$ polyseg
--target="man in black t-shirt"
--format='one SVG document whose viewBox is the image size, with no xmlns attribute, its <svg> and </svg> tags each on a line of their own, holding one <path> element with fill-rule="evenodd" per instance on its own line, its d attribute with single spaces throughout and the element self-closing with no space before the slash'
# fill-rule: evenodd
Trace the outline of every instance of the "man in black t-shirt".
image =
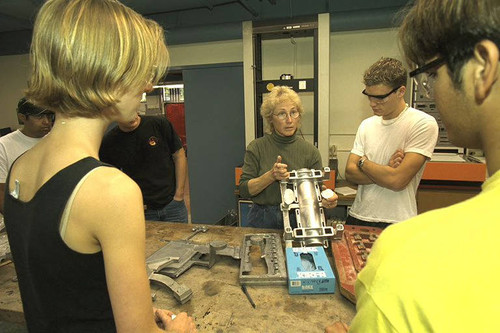
<svg viewBox="0 0 500 333">
<path fill-rule="evenodd" d="M 184 188 L 187 172 L 187 159 L 181 141 L 171 124 L 165 117 L 153 116 L 137 116 L 134 121 L 124 124 L 120 124 L 105 134 L 100 150 L 100 160 L 115 166 L 132 178 L 140 186 L 143 196 L 146 220 L 181 222 L 187 222 L 187 211 L 184 201 Z"/>
</svg>

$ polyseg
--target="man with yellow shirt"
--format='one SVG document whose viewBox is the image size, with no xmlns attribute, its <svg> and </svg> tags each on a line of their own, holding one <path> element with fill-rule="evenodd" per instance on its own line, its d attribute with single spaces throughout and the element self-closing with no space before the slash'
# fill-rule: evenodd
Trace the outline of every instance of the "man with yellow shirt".
<svg viewBox="0 0 500 333">
<path fill-rule="evenodd" d="M 409 75 L 429 94 L 434 94 L 437 107 L 446 126 L 450 140 L 457 146 L 482 149 L 485 153 L 489 178 L 485 182 L 479 195 L 462 203 L 426 213 L 386 229 L 375 244 L 366 266 L 360 273 L 356 285 L 357 313 L 350 326 L 351 332 L 500 332 L 500 293 L 497 279 L 500 273 L 498 236 L 500 232 L 500 210 L 496 207 L 500 201 L 500 6 L 499 0 L 459 1 L 418 0 L 404 19 L 399 35 L 407 61 L 417 68 Z M 326 328 L 327 333 L 342 331 L 344 327 L 338 323 Z"/>
</svg>

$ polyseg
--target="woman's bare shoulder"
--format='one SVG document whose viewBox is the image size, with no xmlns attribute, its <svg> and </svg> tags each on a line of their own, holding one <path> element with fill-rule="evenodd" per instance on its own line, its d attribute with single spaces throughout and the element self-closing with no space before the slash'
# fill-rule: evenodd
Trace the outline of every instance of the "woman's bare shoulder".
<svg viewBox="0 0 500 333">
<path fill-rule="evenodd" d="M 117 169 L 108 167 L 98 167 L 88 174 L 79 188 L 72 204 L 69 219 L 66 240 L 76 249 L 83 249 L 82 251 L 94 252 L 105 247 L 109 250 L 105 252 L 109 254 L 110 246 L 124 239 L 140 244 L 144 237 L 144 212 L 141 191 L 134 181 Z"/>
<path fill-rule="evenodd" d="M 138 207 L 143 211 L 142 200 L 142 194 L 138 185 L 128 176 L 116 168 L 108 167 L 99 167 L 92 172 L 81 188 L 82 196 L 86 198 L 85 202 L 92 205 L 96 209 L 101 209 L 110 211 L 114 211 L 127 208 L 129 209 L 135 209 Z"/>
<path fill-rule="evenodd" d="M 127 187 L 132 188 L 138 185 L 127 175 L 115 167 L 110 167 L 104 166 L 95 169 L 93 173 L 89 178 L 92 183 L 97 186 L 104 186 L 109 187 L 112 189 Z"/>
</svg>

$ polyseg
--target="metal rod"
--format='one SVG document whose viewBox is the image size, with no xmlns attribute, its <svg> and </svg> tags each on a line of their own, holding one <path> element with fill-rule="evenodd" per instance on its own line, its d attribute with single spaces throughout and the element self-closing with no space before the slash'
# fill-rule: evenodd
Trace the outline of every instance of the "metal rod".
<svg viewBox="0 0 500 333">
<path fill-rule="evenodd" d="M 246 285 L 242 285 L 241 288 L 244 293 L 249 301 L 253 308 L 256 308 L 256 306 L 247 290 Z"/>
</svg>

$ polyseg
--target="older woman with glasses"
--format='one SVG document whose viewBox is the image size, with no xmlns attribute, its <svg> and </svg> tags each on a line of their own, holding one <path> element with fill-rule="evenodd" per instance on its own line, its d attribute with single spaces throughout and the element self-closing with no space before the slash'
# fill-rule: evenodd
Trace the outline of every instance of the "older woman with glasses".
<svg viewBox="0 0 500 333">
<path fill-rule="evenodd" d="M 265 99 L 261 107 L 261 114 L 265 122 L 265 135 L 253 141 L 248 145 L 245 156 L 243 170 L 239 186 L 241 196 L 253 199 L 253 204 L 248 214 L 248 225 L 254 227 L 282 229 L 283 225 L 282 213 L 279 207 L 281 200 L 279 181 L 289 178 L 289 170 L 297 170 L 302 168 L 321 169 L 322 165 L 320 153 L 316 147 L 296 134 L 300 127 L 302 115 L 304 111 L 300 98 L 296 92 L 286 86 L 276 86 Z M 336 195 L 324 203 L 326 208 L 334 207 L 336 203 Z"/>
</svg>

